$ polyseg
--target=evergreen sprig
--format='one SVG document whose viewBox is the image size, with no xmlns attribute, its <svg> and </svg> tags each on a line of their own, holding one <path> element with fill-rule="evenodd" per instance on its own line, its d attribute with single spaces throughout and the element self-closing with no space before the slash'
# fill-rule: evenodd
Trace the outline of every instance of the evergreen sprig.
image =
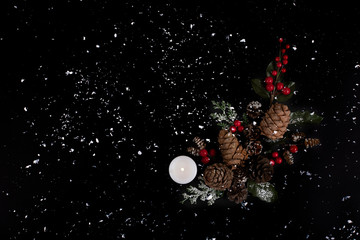
<svg viewBox="0 0 360 240">
<path fill-rule="evenodd" d="M 197 200 L 200 199 L 200 200 L 205 202 L 206 201 L 208 205 L 210 205 L 214 204 L 216 200 L 222 197 L 223 193 L 223 191 L 219 191 L 211 188 L 206 185 L 205 184 L 202 177 L 200 175 L 199 178 L 200 182 L 198 186 L 199 187 L 190 186 L 186 189 L 188 193 L 184 193 L 182 194 L 184 199 L 180 202 L 183 203 L 187 200 L 189 200 L 191 204 L 196 204 Z"/>
<path fill-rule="evenodd" d="M 235 110 L 231 105 L 231 104 L 224 101 L 219 102 L 213 101 L 212 100 L 213 107 L 216 112 L 210 114 L 210 115 L 217 123 L 217 125 L 224 129 L 226 129 L 230 127 L 233 123 L 236 118 L 237 118 L 237 114 Z"/>
</svg>

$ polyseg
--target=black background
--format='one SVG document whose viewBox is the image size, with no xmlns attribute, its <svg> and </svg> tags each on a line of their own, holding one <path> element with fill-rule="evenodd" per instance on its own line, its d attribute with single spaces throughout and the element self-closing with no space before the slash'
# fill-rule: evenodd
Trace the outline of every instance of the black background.
<svg viewBox="0 0 360 240">
<path fill-rule="evenodd" d="M 330 239 L 359 239 L 359 149 L 358 108 L 360 49 L 359 8 L 345 2 L 324 3 L 308 1 L 215 1 L 168 2 L 155 3 L 108 1 L 14 1 L 2 3 L 0 46 L 0 55 L 2 59 L 0 96 L 4 122 L 1 126 L 0 191 L 0 230 L 5 239 L 134 239 L 142 234 L 151 239 Z M 250 78 L 263 77 L 266 66 L 277 54 L 279 36 L 291 45 L 286 78 L 297 83 L 297 93 L 288 104 L 292 111 L 304 109 L 315 112 L 325 118 L 322 124 L 306 130 L 309 136 L 321 138 L 322 146 L 296 155 L 296 164 L 292 166 L 278 166 L 273 181 L 279 193 L 279 202 L 268 204 L 250 197 L 247 210 L 224 199 L 209 207 L 202 203 L 196 205 L 180 204 L 181 194 L 187 188 L 173 182 L 168 174 L 169 163 L 176 156 L 186 154 L 185 149 L 196 134 L 216 144 L 217 128 L 209 117 L 210 100 L 224 100 L 230 102 L 241 115 L 248 102 L 259 99 L 251 89 Z M 199 163 L 199 173 L 204 168 Z"/>
</svg>

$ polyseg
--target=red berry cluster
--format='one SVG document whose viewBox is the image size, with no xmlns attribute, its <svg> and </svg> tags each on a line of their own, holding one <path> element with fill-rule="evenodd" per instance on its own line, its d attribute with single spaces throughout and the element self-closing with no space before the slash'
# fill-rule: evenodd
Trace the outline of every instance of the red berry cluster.
<svg viewBox="0 0 360 240">
<path fill-rule="evenodd" d="M 203 164 L 207 164 L 209 163 L 211 159 L 210 157 L 215 157 L 216 153 L 216 150 L 215 149 L 211 149 L 208 151 L 205 149 L 201 149 L 203 150 L 200 150 L 199 154 L 202 158 L 201 161 Z"/>
<path fill-rule="evenodd" d="M 285 67 L 288 63 L 288 55 L 285 54 L 286 50 L 290 48 L 290 44 L 286 44 L 284 49 L 283 47 L 281 50 L 281 44 L 284 40 L 281 38 L 279 38 L 280 47 L 281 51 L 279 56 L 275 58 L 275 63 L 277 70 L 273 70 L 271 73 L 272 76 L 269 76 L 265 78 L 266 89 L 268 92 L 272 92 L 272 94 L 275 94 L 275 89 L 277 90 L 276 94 L 280 94 L 281 93 L 285 95 L 289 95 L 291 92 L 290 88 L 284 86 L 284 84 L 279 81 L 279 77 L 281 73 L 282 74 L 286 72 L 286 68 Z M 275 77 L 275 82 L 274 80 Z"/>
<path fill-rule="evenodd" d="M 272 155 L 272 160 L 271 158 L 270 163 L 273 167 L 274 166 L 276 162 L 276 164 L 280 164 L 282 163 L 282 159 L 283 158 L 279 157 L 279 153 L 277 152 L 272 152 L 271 157 Z M 298 151 L 298 147 L 296 145 L 292 145 L 289 147 L 289 151 L 292 153 L 297 153 Z"/>
<path fill-rule="evenodd" d="M 228 129 L 233 133 L 235 133 L 237 131 L 242 132 L 244 130 L 244 126 L 241 125 L 241 121 L 239 120 L 235 120 L 234 123 L 235 124 Z"/>
<path fill-rule="evenodd" d="M 273 152 L 272 154 L 272 158 L 274 158 L 270 160 L 270 164 L 273 166 L 274 166 L 276 162 L 276 164 L 280 164 L 282 163 L 282 159 L 283 158 L 279 157 L 279 153 L 277 152 Z"/>
</svg>

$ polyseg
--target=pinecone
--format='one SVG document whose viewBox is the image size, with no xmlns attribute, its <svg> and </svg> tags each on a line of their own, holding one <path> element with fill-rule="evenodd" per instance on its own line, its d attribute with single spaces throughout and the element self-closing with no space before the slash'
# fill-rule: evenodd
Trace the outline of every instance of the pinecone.
<svg viewBox="0 0 360 240">
<path fill-rule="evenodd" d="M 251 124 L 246 124 L 243 131 L 243 135 L 244 135 L 246 139 L 251 140 L 255 140 L 259 138 L 261 134 L 261 131 L 259 127 L 255 125 Z"/>
<path fill-rule="evenodd" d="M 283 157 L 289 165 L 290 165 L 294 164 L 294 158 L 292 153 L 288 150 L 287 150 L 283 153 Z"/>
<path fill-rule="evenodd" d="M 251 179 L 255 181 L 256 183 L 267 182 L 271 180 L 272 176 L 274 171 L 273 166 L 270 165 L 269 159 L 268 159 L 265 157 L 261 156 L 253 162 L 251 167 L 251 171 L 249 175 Z"/>
<path fill-rule="evenodd" d="M 320 140 L 316 138 L 305 138 L 304 143 L 306 148 L 309 148 L 314 147 L 320 145 Z"/>
<path fill-rule="evenodd" d="M 244 167 L 245 166 L 245 162 L 248 158 L 248 155 L 246 149 L 242 147 L 237 138 L 229 131 L 224 129 L 219 132 L 218 139 L 219 145 L 224 163 L 229 166 L 233 168 L 235 168 L 240 165 L 240 166 Z"/>
<path fill-rule="evenodd" d="M 205 148 L 206 146 L 206 144 L 204 140 L 199 137 L 195 136 L 197 137 L 194 137 L 193 141 L 198 149 L 201 150 Z"/>
<path fill-rule="evenodd" d="M 219 190 L 224 190 L 230 187 L 233 179 L 233 173 L 225 164 L 221 163 L 216 163 L 207 167 L 204 171 L 204 181 L 206 185 L 214 189 Z"/>
<path fill-rule="evenodd" d="M 187 150 L 187 152 L 195 156 L 199 156 L 199 154 L 200 150 L 198 148 L 192 147 L 188 147 Z"/>
<path fill-rule="evenodd" d="M 233 180 L 231 186 L 228 190 L 227 195 L 229 200 L 234 202 L 238 204 L 245 200 L 247 198 L 248 192 L 245 184 L 247 180 L 248 173 L 246 169 L 244 168 L 238 168 L 233 171 Z"/>
<path fill-rule="evenodd" d="M 301 132 L 296 132 L 298 133 L 293 133 L 291 137 L 292 137 L 292 141 L 295 142 L 297 142 L 301 140 L 305 137 L 305 133 Z"/>
<path fill-rule="evenodd" d="M 271 105 L 270 109 L 266 112 L 260 124 L 261 134 L 273 140 L 277 139 L 282 138 L 286 131 L 287 131 L 287 127 L 290 121 L 290 111 L 289 109 L 286 105 L 278 103 L 274 103 L 276 104 Z"/>
<path fill-rule="evenodd" d="M 246 187 L 246 184 L 239 181 L 233 181 L 233 182 L 227 193 L 228 198 L 229 200 L 234 202 L 237 204 L 239 204 L 245 200 L 247 200 L 246 199 L 248 195 L 248 191 Z"/>
<path fill-rule="evenodd" d="M 254 101 L 250 102 L 247 106 L 247 115 L 252 118 L 255 119 L 259 117 L 263 114 L 263 111 L 261 109 L 262 106 L 260 102 L 256 101 Z"/>
<path fill-rule="evenodd" d="M 250 157 L 254 155 L 259 155 L 262 151 L 263 147 L 260 141 L 249 141 L 246 146 L 247 146 L 246 148 L 247 152 Z"/>
</svg>

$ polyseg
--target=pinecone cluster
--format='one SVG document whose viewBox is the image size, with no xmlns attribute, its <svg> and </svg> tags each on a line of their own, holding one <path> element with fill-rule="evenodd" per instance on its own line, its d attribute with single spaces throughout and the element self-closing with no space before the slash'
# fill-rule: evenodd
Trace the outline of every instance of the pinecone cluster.
<svg viewBox="0 0 360 240">
<path fill-rule="evenodd" d="M 258 184 L 265 183 L 271 181 L 274 173 L 274 166 L 275 162 L 279 164 L 284 160 L 289 165 L 294 164 L 294 155 L 298 150 L 298 146 L 303 144 L 305 148 L 314 147 L 320 145 L 320 140 L 315 138 L 306 138 L 305 133 L 301 132 L 294 133 L 289 137 L 284 136 L 288 131 L 287 127 L 290 121 L 290 110 L 285 104 L 275 103 L 270 106 L 269 110 L 264 113 L 259 102 L 251 102 L 247 107 L 247 117 L 252 120 L 242 123 L 238 120 L 234 120 L 234 125 L 228 129 L 220 129 L 218 136 L 218 141 L 219 149 L 221 153 L 222 161 L 214 163 L 206 167 L 204 171 L 204 181 L 206 185 L 214 189 L 223 191 L 227 189 L 227 196 L 229 200 L 238 204 L 246 200 L 248 195 L 247 182 L 249 179 Z M 285 137 L 291 140 L 290 149 L 285 149 L 280 156 L 278 152 L 273 152 L 270 157 L 263 153 L 263 141 L 264 137 L 272 141 L 276 141 Z M 191 153 L 197 154 L 207 146 L 204 141 L 197 137 L 193 140 L 195 147 L 187 149 Z"/>
<path fill-rule="evenodd" d="M 218 148 L 207 151 L 205 141 L 197 137 L 193 138 L 193 145 L 186 150 L 191 154 L 202 157 L 201 162 L 206 166 L 203 173 L 204 183 L 209 187 L 221 191 L 225 191 L 229 200 L 239 204 L 246 200 L 249 193 L 267 202 L 273 201 L 277 195 L 273 185 L 268 182 L 272 180 L 274 173 L 274 169 L 284 162 L 291 166 L 295 161 L 294 155 L 299 151 L 321 145 L 319 139 L 306 136 L 304 132 L 290 132 L 289 124 L 296 127 L 302 125 L 320 123 L 323 118 L 313 113 L 306 111 L 291 112 L 288 106 L 282 103 L 288 101 L 295 93 L 295 83 L 290 81 L 283 81 L 283 76 L 287 70 L 288 56 L 287 50 L 292 48 L 289 44 L 281 45 L 284 39 L 279 37 L 280 48 L 278 56 L 267 65 L 266 76 L 263 80 L 256 78 L 251 80 L 251 84 L 255 93 L 270 103 L 266 109 L 257 101 L 252 101 L 246 106 L 246 110 L 241 119 L 239 119 L 234 107 L 224 101 L 212 101 L 214 111 L 210 115 L 221 129 L 217 135 Z M 210 189 L 203 185 L 208 190 Z"/>
</svg>

